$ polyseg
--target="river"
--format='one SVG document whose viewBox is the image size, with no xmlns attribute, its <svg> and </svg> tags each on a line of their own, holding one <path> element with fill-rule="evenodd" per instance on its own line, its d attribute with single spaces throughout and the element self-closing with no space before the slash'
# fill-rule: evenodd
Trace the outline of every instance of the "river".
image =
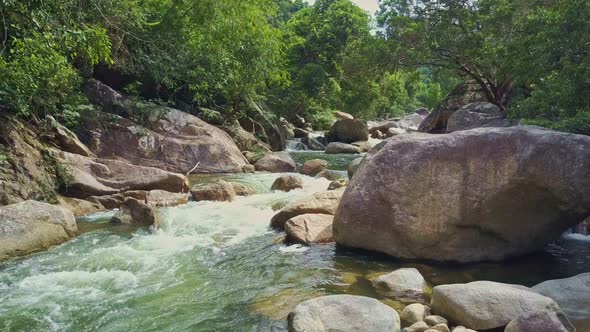
<svg viewBox="0 0 590 332">
<path fill-rule="evenodd" d="M 547 279 L 565 277 L 588 271 L 590 267 L 589 237 L 568 236 L 547 247 L 545 252 L 500 264 L 490 263 L 467 265 L 435 265 L 400 262 L 378 255 L 341 249 L 332 244 L 311 247 L 287 246 L 276 241 L 280 234 L 269 229 L 268 224 L 276 209 L 288 202 L 325 189 L 329 183 L 327 179 L 304 177 L 305 188 L 287 193 L 269 191 L 271 184 L 279 174 L 243 174 L 223 176 L 203 176 L 191 178 L 193 182 L 211 181 L 220 177 L 244 183 L 257 191 L 256 195 L 238 198 L 232 202 L 192 202 L 183 206 L 161 209 L 163 223 L 158 231 L 109 225 L 108 221 L 112 213 L 101 213 L 79 219 L 80 237 L 44 252 L 0 264 L 0 331 L 286 331 L 285 316 L 294 305 L 306 299 L 325 294 L 349 293 L 378 297 L 367 279 L 376 273 L 389 272 L 400 267 L 416 267 L 433 285 L 483 279 L 532 285 Z M 354 156 L 336 156 L 330 161 L 341 171 Z M 320 153 L 299 152 L 293 154 L 299 162 L 320 156 Z M 401 303 L 382 299 L 398 309 Z"/>
</svg>

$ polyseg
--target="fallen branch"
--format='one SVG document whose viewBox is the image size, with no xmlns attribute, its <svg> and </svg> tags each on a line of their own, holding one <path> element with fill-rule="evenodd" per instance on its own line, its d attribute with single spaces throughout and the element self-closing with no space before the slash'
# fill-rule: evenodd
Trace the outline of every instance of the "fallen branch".
<svg viewBox="0 0 590 332">
<path fill-rule="evenodd" d="M 198 162 L 193 168 L 186 173 L 186 176 L 187 178 L 190 174 L 191 173 L 195 170 L 197 169 L 197 168 L 200 164 L 200 162 Z"/>
</svg>

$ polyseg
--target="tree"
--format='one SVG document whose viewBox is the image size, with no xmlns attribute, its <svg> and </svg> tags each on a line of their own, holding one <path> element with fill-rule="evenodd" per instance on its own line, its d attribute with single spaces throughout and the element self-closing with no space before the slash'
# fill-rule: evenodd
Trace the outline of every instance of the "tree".
<svg viewBox="0 0 590 332">
<path fill-rule="evenodd" d="M 505 112 L 514 84 L 514 78 L 504 63 L 507 44 L 513 36 L 509 11 L 512 1 L 483 1 L 449 0 L 432 1 L 428 0 L 384 0 L 381 4 L 379 22 L 386 32 L 387 38 L 404 45 L 408 53 L 403 59 L 405 65 L 426 66 L 443 68 L 455 70 L 459 74 L 474 80 L 478 83 L 490 102 L 497 104 Z"/>
</svg>

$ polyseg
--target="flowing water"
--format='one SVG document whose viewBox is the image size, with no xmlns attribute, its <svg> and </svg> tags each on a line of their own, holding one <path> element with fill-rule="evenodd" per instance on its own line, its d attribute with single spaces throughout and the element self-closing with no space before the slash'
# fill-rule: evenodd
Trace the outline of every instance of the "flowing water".
<svg viewBox="0 0 590 332">
<path fill-rule="evenodd" d="M 287 202 L 326 189 L 329 180 L 305 177 L 305 188 L 287 193 L 269 191 L 270 186 L 278 174 L 244 174 L 224 177 L 230 181 L 239 181 L 256 189 L 258 194 L 248 197 L 239 197 L 233 202 L 199 202 L 161 210 L 163 222 L 158 231 L 109 225 L 108 221 L 112 213 L 102 213 L 80 219 L 79 226 L 83 234 L 71 241 L 42 253 L 0 264 L 0 331 L 285 331 L 285 316 L 298 302 L 324 294 L 348 293 L 379 297 L 370 286 L 368 279 L 373 275 L 408 266 L 417 267 L 429 282 L 436 284 L 484 279 L 532 285 L 546 279 L 570 276 L 590 270 L 590 250 L 587 237 L 570 236 L 548 246 L 544 253 L 501 264 L 482 264 L 462 266 L 442 266 L 401 262 L 377 255 L 340 249 L 331 244 L 311 247 L 287 246 L 275 241 L 280 234 L 269 229 L 268 224 L 276 208 Z M 193 178 L 193 182 L 211 181 L 221 176 Z M 400 303 L 383 300 L 388 304 L 400 309 Z"/>
</svg>

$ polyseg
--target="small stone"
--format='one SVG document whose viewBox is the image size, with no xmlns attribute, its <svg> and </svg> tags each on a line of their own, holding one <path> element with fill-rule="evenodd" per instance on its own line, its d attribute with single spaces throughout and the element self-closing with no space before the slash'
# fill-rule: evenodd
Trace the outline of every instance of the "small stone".
<svg viewBox="0 0 590 332">
<path fill-rule="evenodd" d="M 401 320 L 410 324 L 413 324 L 424 320 L 425 317 L 431 313 L 428 307 L 422 304 L 418 303 L 414 303 L 407 306 L 402 312 L 400 316 Z"/>
<path fill-rule="evenodd" d="M 402 268 L 385 275 L 372 279 L 371 282 L 378 292 L 386 297 L 401 300 L 413 300 L 410 302 L 420 302 L 424 300 L 425 294 L 427 287 L 425 280 L 418 270 L 414 268 Z"/>
<path fill-rule="evenodd" d="M 255 173 L 256 171 L 255 165 L 247 164 L 243 166 L 242 165 L 242 169 L 244 173 Z"/>
<path fill-rule="evenodd" d="M 405 332 L 423 332 L 429 329 L 429 326 L 423 321 L 419 321 L 404 329 Z"/>
<path fill-rule="evenodd" d="M 452 331 L 453 332 L 477 332 L 477 331 L 470 329 L 467 328 L 463 326 L 459 326 L 455 327 Z"/>
<path fill-rule="evenodd" d="M 311 176 L 315 176 L 324 170 L 328 168 L 328 163 L 326 160 L 318 159 L 314 159 L 306 161 L 305 161 L 300 170 L 300 173 L 306 175 Z"/>
<path fill-rule="evenodd" d="M 334 190 L 348 186 L 349 180 L 345 178 L 341 178 L 331 182 L 328 188 L 328 190 Z"/>
<path fill-rule="evenodd" d="M 432 330 L 435 330 L 441 332 L 450 332 L 450 331 L 449 327 L 445 324 L 441 323 L 442 324 L 437 324 L 431 327 Z"/>
<path fill-rule="evenodd" d="M 275 181 L 272 185 L 271 190 L 279 190 L 288 192 L 292 190 L 303 188 L 303 183 L 302 179 L 296 176 L 290 175 L 283 175 L 275 180 Z"/>
<path fill-rule="evenodd" d="M 448 320 L 441 316 L 435 315 L 429 315 L 431 316 L 427 316 L 424 320 L 429 326 L 432 326 L 440 324 L 448 324 Z"/>
</svg>

